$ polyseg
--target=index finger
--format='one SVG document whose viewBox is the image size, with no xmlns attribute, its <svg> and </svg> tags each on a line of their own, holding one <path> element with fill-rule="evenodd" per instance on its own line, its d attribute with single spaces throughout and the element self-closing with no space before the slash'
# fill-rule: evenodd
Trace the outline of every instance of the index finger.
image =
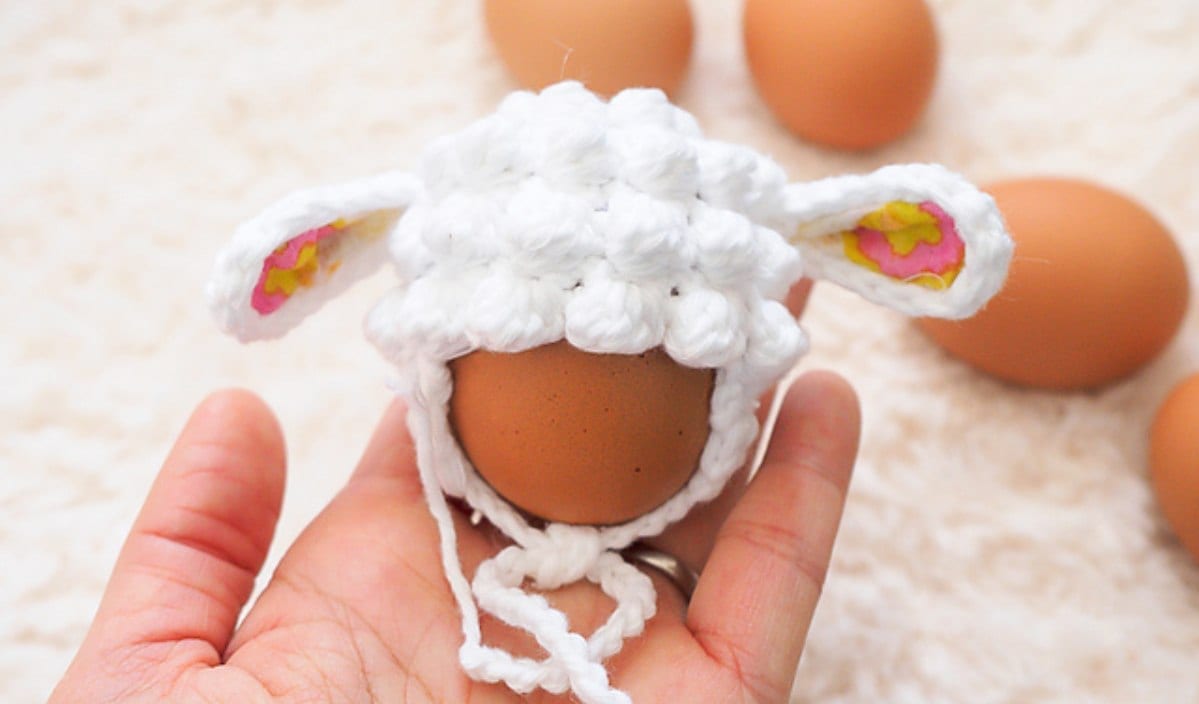
<svg viewBox="0 0 1199 704">
<path fill-rule="evenodd" d="M 689 608 L 687 624 L 711 658 L 742 676 L 743 684 L 766 701 L 786 699 L 827 570 L 857 449 L 860 417 L 856 396 L 847 382 L 832 373 L 809 373 L 799 378 L 786 395 L 771 444 L 762 467 L 720 531 Z"/>
</svg>

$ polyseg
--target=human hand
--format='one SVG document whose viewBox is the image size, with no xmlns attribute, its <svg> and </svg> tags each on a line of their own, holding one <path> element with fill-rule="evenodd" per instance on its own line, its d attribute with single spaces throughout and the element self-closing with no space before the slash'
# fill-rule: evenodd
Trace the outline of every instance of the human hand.
<svg viewBox="0 0 1199 704">
<path fill-rule="evenodd" d="M 206 701 L 506 701 L 520 698 L 502 687 L 470 681 L 459 668 L 460 619 L 442 572 L 437 529 L 426 508 L 400 403 L 389 409 L 348 484 L 287 551 L 272 580 L 239 627 L 236 623 L 267 553 L 279 513 L 284 481 L 284 444 L 276 421 L 260 400 L 244 391 L 214 394 L 197 409 L 170 454 L 124 546 L 90 632 L 51 702 Z M 838 376 L 817 373 L 800 378 L 787 396 L 764 466 L 749 487 L 735 477 L 719 499 L 698 508 L 652 543 L 703 572 L 690 605 L 664 577 L 651 571 L 659 597 L 658 615 L 609 662 L 613 683 L 639 701 L 782 701 L 787 695 L 826 570 L 856 449 L 859 422 L 855 394 Z M 574 584 L 551 596 L 578 631 L 587 632 L 606 619 L 607 599 L 591 584 Z M 456 516 L 460 552 L 467 571 L 505 545 L 503 536 Z M 484 620 L 485 641 L 532 655 L 530 643 L 494 621 Z M 788 305 L 798 315 L 806 298 L 806 285 L 793 293 Z M 542 691 L 530 698 L 553 699 Z"/>
<path fill-rule="evenodd" d="M 291 546 L 265 591 L 239 627 L 236 623 L 271 543 L 284 483 L 284 449 L 279 427 L 265 404 L 247 392 L 221 392 L 202 402 L 173 448 L 123 548 L 90 633 L 50 701 L 166 701 L 246 702 L 265 701 L 504 701 L 520 699 L 501 686 L 472 682 L 459 669 L 460 620 L 442 573 L 436 526 L 427 512 L 399 402 L 387 412 L 349 483 Z M 718 532 L 690 605 L 661 575 L 652 574 L 659 596 L 659 614 L 609 662 L 613 684 L 639 701 L 780 701 L 786 698 L 828 563 L 856 447 L 858 412 L 852 389 L 832 374 L 816 373 L 801 377 L 788 393 L 765 464 Z M 553 598 L 583 633 L 606 618 L 604 596 L 589 583 L 560 589 Z M 503 538 L 458 516 L 461 555 L 468 570 L 501 547 Z M 665 550 L 695 550 L 696 531 L 682 525 L 659 543 Z M 515 650 L 527 646 L 492 621 L 485 626 L 485 639 Z"/>
</svg>

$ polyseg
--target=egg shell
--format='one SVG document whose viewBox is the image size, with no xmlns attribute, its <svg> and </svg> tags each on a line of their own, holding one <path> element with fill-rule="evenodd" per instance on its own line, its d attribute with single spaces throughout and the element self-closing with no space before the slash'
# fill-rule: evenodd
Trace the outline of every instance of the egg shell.
<svg viewBox="0 0 1199 704">
<path fill-rule="evenodd" d="M 1016 245 L 1015 254 L 1004 288 L 980 313 L 964 321 L 921 319 L 918 327 L 947 351 L 981 370 L 1011 382 L 1048 389 L 1065 390 L 1099 387 L 1131 374 L 1156 357 L 1177 333 L 1187 306 L 1189 291 L 1187 272 L 1179 248 L 1165 227 L 1140 204 L 1107 188 L 1080 180 L 1043 178 L 1006 181 L 985 189 L 995 198 Z"/>
<path fill-rule="evenodd" d="M 872 148 L 893 140 L 910 130 L 925 110 L 934 87 L 938 62 L 939 44 L 933 17 L 924 0 L 747 0 L 744 11 L 743 28 L 746 53 L 754 83 L 775 117 L 800 137 L 829 146 L 848 149 Z"/>
<path fill-rule="evenodd" d="M 1159 410 L 1152 426 L 1150 440 L 1150 461 L 1152 486 L 1162 512 L 1183 546 L 1199 561 L 1199 373 L 1185 380 L 1172 391 Z"/>
<path fill-rule="evenodd" d="M 530 89 L 539 89 L 562 80 L 580 80 L 592 91 L 608 96 L 628 87 L 657 87 L 672 95 L 683 79 L 690 57 L 693 40 L 693 20 L 687 0 L 485 0 L 484 7 L 486 26 L 500 57 L 510 72 L 521 85 Z"/>
<path fill-rule="evenodd" d="M 652 510 L 681 489 L 696 470 L 709 433 L 708 418 L 715 371 L 681 366 L 659 348 L 636 355 L 598 354 L 581 351 L 563 341 L 517 353 L 473 352 L 450 363 L 455 385 L 450 403 L 450 423 L 464 452 L 478 472 L 500 496 L 531 515 L 547 520 L 577 524 L 611 524 L 624 522 Z"/>
</svg>

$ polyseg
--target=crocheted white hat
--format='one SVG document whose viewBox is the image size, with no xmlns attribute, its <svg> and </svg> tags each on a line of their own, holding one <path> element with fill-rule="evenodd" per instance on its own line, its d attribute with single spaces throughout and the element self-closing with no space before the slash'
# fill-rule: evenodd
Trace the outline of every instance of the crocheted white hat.
<svg viewBox="0 0 1199 704">
<path fill-rule="evenodd" d="M 616 552 L 639 538 L 654 535 L 718 493 L 745 458 L 758 430 L 754 412 L 758 397 L 806 351 L 806 338 L 780 301 L 801 275 L 827 279 L 909 314 L 964 318 L 999 290 L 1013 249 L 992 200 L 957 176 L 934 164 L 887 167 L 871 174 L 790 185 L 775 162 L 747 148 L 703 138 L 693 118 L 655 90 L 626 90 L 605 103 L 575 83 L 562 83 L 537 94 L 516 92 L 494 114 L 430 146 L 416 174 L 400 172 L 294 193 L 240 227 L 219 259 L 207 295 L 223 328 L 244 341 L 279 336 L 389 257 L 395 265 L 400 283 L 367 317 L 367 335 L 397 367 L 430 511 L 439 524 L 446 575 L 463 615 L 462 665 L 474 679 L 505 682 L 516 691 L 572 691 L 584 702 L 625 702 L 626 695 L 610 687 L 603 664 L 656 610 L 652 583 Z M 533 525 L 478 475 L 455 440 L 446 414 L 453 383 L 447 362 L 476 350 L 518 352 L 561 340 L 587 352 L 632 354 L 659 347 L 681 365 L 718 370 L 710 404 L 709 436 L 697 469 L 681 490 L 652 511 L 618 526 Z M 526 577 L 545 590 L 585 578 L 600 585 L 618 604 L 607 623 L 587 639 L 571 633 L 565 619 L 543 599 L 520 588 Z M 447 495 L 460 498 L 517 543 L 481 565 L 469 584 L 459 563 Z M 481 643 L 478 608 L 529 631 L 550 656 L 541 662 L 517 657 Z"/>
</svg>

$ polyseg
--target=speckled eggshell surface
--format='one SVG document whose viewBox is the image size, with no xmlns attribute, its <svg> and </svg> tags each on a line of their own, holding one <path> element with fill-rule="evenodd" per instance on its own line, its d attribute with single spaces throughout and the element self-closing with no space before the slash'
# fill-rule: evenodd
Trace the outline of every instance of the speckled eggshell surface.
<svg viewBox="0 0 1199 704">
<path fill-rule="evenodd" d="M 946 350 L 974 366 L 1001 379 L 1035 387 L 1066 390 L 1100 387 L 1133 373 L 1161 353 L 1179 329 L 1189 300 L 1188 272 L 1175 238 L 1145 206 L 1107 187 L 1083 180 L 1060 178 L 1032 178 L 1003 181 L 984 188 L 996 199 L 1017 247 L 1004 289 L 979 313 L 965 321 L 919 320 L 920 328 Z"/>
<path fill-rule="evenodd" d="M 519 508 L 538 518 L 575 524 L 613 524 L 630 520 L 657 507 L 683 486 L 695 470 L 708 435 L 709 403 L 716 373 L 712 370 L 683 367 L 657 348 L 637 355 L 596 354 L 580 351 L 564 341 L 522 352 L 508 354 L 478 351 L 450 362 L 455 384 L 450 404 L 450 422 L 468 458 L 492 488 Z"/>
</svg>

